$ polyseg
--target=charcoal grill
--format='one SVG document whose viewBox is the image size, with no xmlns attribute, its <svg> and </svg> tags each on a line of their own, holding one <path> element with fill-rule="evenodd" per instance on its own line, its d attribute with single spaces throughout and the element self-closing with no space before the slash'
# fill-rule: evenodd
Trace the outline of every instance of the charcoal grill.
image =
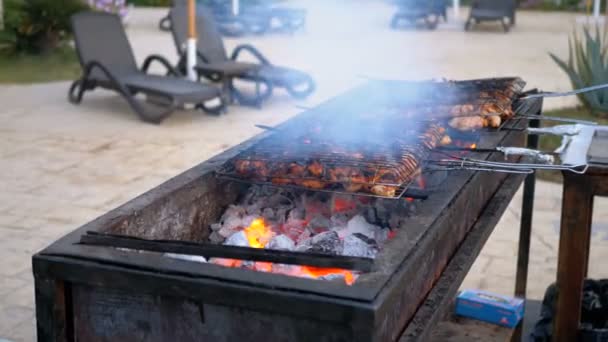
<svg viewBox="0 0 608 342">
<path fill-rule="evenodd" d="M 306 188 L 321 191 L 348 193 L 387 198 L 415 197 L 420 194 L 413 191 L 407 192 L 414 180 L 423 170 L 427 162 L 445 170 L 472 170 L 530 174 L 536 169 L 568 170 L 574 172 L 584 172 L 584 166 L 549 165 L 500 163 L 444 154 L 442 160 L 429 160 L 430 152 L 436 148 L 444 134 L 446 123 L 440 119 L 468 116 L 499 116 L 504 119 L 497 130 L 517 130 L 516 121 L 540 116 L 525 114 L 532 102 L 526 100 L 524 105 L 519 101 L 525 82 L 518 77 L 481 80 L 419 83 L 413 86 L 393 81 L 378 82 L 385 88 L 397 87 L 407 92 L 391 98 L 392 104 L 384 99 L 379 103 L 365 103 L 356 110 L 338 114 L 328 112 L 291 129 L 270 128 L 272 134 L 239 154 L 216 172 L 222 177 L 260 184 Z M 340 169 L 355 173 L 354 177 L 337 179 L 329 174 Z M 317 165 L 320 175 L 305 174 L 312 163 Z M 378 176 L 387 173 L 396 175 L 388 181 Z M 289 167 L 300 168 L 298 174 L 290 174 Z M 391 109 L 378 112 L 378 107 Z M 448 134 L 468 135 L 453 131 Z M 404 157 L 410 160 L 404 164 Z"/>
<path fill-rule="evenodd" d="M 218 177 L 216 173 L 228 161 L 273 133 L 265 132 L 177 176 L 63 237 L 33 257 L 33 268 L 36 285 L 36 307 L 38 338 L 42 341 L 164 341 L 168 340 L 191 341 L 279 340 L 286 341 L 390 341 L 423 338 L 432 319 L 420 325 L 417 313 L 436 282 L 441 282 L 444 269 L 471 230 L 490 233 L 523 180 L 523 175 L 466 171 L 450 172 L 439 189 L 429 193 L 426 200 L 418 202 L 416 214 L 404 219 L 402 230 L 386 244 L 371 266 L 352 286 L 337 282 L 306 279 L 167 258 L 160 254 L 169 239 L 171 246 L 204 244 L 210 232 L 209 224 L 215 222 L 224 209 L 248 189 L 249 185 Z M 293 118 L 277 128 L 287 130 L 324 117 L 329 113 L 359 113 L 364 110 L 393 105 L 405 95 L 411 95 L 412 83 L 384 83 L 370 82 Z M 117 235 L 145 240 L 155 247 L 144 252 L 87 244 L 85 237 L 96 234 L 106 236 Z M 479 136 L 483 146 L 523 146 L 526 132 L 519 130 L 501 130 Z M 434 295 L 434 302 L 447 304 L 456 289 Z M 478 153 L 477 159 L 493 161 L 503 158 L 502 153 Z M 542 100 L 534 100 L 535 104 L 526 114 L 539 114 Z M 512 128 L 525 129 L 525 122 L 514 121 Z M 477 251 L 484 244 L 482 239 L 474 245 Z M 327 265 L 332 267 L 332 258 L 326 258 Z"/>
</svg>

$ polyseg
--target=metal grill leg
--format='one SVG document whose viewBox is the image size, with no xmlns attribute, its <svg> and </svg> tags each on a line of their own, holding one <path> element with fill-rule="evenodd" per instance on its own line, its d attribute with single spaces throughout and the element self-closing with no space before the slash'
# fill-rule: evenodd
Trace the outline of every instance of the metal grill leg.
<svg viewBox="0 0 608 342">
<path fill-rule="evenodd" d="M 534 201 L 536 177 L 534 173 L 527 176 L 524 183 L 523 193 L 522 208 L 520 222 L 520 229 L 515 290 L 515 296 L 525 298 L 526 294 L 528 271 L 530 244 L 532 224 Z M 539 144 L 539 135 L 528 135 L 527 143 L 527 147 L 533 149 L 537 149 Z M 523 324 L 519 324 L 511 339 L 512 342 L 518 342 L 522 340 L 522 328 Z M 529 120 L 529 127 L 540 127 L 539 120 Z M 541 116 L 542 112 L 542 101 L 540 107 L 536 114 Z"/>
</svg>

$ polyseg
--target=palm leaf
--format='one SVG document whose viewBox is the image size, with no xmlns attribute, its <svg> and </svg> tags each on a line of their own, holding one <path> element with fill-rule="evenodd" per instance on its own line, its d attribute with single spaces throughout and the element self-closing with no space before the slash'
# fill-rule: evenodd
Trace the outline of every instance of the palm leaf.
<svg viewBox="0 0 608 342">
<path fill-rule="evenodd" d="M 584 27 L 580 35 L 575 30 L 568 40 L 568 57 L 567 62 L 551 53 L 549 55 L 559 68 L 563 70 L 569 78 L 573 88 L 576 89 L 593 85 L 608 83 L 608 35 L 606 32 L 602 33 L 597 25 L 593 30 L 589 27 Z M 608 90 L 603 90 L 589 93 L 581 94 L 578 97 L 585 107 L 595 113 L 608 111 Z"/>
</svg>

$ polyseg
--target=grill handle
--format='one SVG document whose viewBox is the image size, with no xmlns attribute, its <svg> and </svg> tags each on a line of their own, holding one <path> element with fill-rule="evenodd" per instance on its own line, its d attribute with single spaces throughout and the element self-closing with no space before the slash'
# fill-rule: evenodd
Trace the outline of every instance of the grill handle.
<svg viewBox="0 0 608 342">
<path fill-rule="evenodd" d="M 604 84 L 597 85 L 576 89 L 571 91 L 563 92 L 542 92 L 524 95 L 518 99 L 522 100 L 526 100 L 535 98 L 556 97 L 562 97 L 575 95 L 588 92 L 595 91 L 608 88 L 608 83 Z"/>
</svg>

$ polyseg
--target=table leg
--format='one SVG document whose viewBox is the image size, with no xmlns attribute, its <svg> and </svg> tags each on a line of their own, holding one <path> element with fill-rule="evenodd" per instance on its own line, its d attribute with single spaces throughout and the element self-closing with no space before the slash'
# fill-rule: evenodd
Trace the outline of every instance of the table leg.
<svg viewBox="0 0 608 342">
<path fill-rule="evenodd" d="M 520 222 L 520 228 L 515 289 L 515 296 L 523 298 L 526 298 L 526 294 L 528 274 L 529 256 L 533 214 L 536 178 L 536 174 L 531 174 L 526 177 L 523 189 L 522 206 Z M 528 135 L 526 147 L 533 149 L 538 149 L 539 143 L 539 135 Z M 517 326 L 511 338 L 511 342 L 518 342 L 522 341 L 522 335 L 523 323 Z M 540 120 L 529 120 L 529 126 L 537 128 L 540 127 Z M 542 116 L 542 102 L 536 114 Z"/>
<path fill-rule="evenodd" d="M 589 250 L 589 244 L 593 206 L 593 194 L 592 183 L 589 177 L 564 172 L 563 197 L 557 275 L 558 296 L 554 321 L 554 342 L 568 342 L 577 340 L 580 318 L 583 282 L 586 272 Z"/>
</svg>

